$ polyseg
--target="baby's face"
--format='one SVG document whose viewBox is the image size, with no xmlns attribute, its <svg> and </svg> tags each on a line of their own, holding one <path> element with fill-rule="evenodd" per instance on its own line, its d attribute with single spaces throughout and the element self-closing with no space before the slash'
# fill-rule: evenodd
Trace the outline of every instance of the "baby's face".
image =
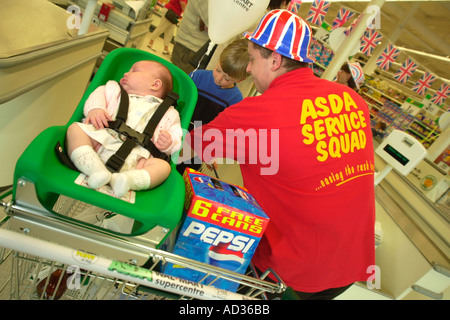
<svg viewBox="0 0 450 320">
<path fill-rule="evenodd" d="M 157 63 L 150 61 L 139 61 L 133 65 L 129 71 L 125 73 L 123 77 L 119 82 L 126 92 L 130 94 L 147 95 L 152 94 L 151 86 L 158 78 L 157 67 L 158 67 Z"/>
</svg>

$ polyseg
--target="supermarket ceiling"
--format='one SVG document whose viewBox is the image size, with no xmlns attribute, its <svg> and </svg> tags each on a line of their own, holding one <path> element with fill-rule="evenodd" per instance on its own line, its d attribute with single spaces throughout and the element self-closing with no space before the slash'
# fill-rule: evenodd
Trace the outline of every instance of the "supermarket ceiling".
<svg viewBox="0 0 450 320">
<path fill-rule="evenodd" d="M 430 72 L 440 80 L 450 83 L 450 1 L 392 1 L 386 0 L 381 8 L 381 14 L 379 24 L 380 28 L 379 32 L 401 51 L 401 55 L 396 59 L 396 63 L 391 66 L 390 73 L 395 72 L 408 56 L 419 65 L 418 70 Z M 358 13 L 364 12 L 370 1 L 336 1 L 332 0 L 324 21 L 331 25 L 341 7 Z M 313 1 L 304 0 L 299 11 L 300 16 L 306 17 Z M 350 19 L 343 27 L 350 25 L 353 19 Z M 416 72 L 415 76 L 419 79 L 422 73 Z M 417 81 L 414 77 L 410 77 L 412 81 Z"/>
</svg>

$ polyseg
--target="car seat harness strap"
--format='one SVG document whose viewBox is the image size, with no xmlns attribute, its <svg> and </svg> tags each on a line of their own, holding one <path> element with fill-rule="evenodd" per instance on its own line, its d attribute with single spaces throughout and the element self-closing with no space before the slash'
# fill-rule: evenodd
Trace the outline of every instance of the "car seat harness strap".
<svg viewBox="0 0 450 320">
<path fill-rule="evenodd" d="M 139 145 L 147 149 L 153 157 L 160 158 L 170 163 L 170 157 L 158 149 L 151 140 L 160 121 L 171 105 L 175 105 L 179 97 L 178 93 L 170 92 L 157 109 L 151 118 L 142 134 L 138 132 L 126 125 L 126 121 L 128 113 L 129 99 L 128 95 L 124 89 L 120 86 L 121 90 L 121 98 L 118 112 L 115 121 L 109 121 L 109 129 L 116 131 L 124 142 L 118 150 L 110 157 L 106 163 L 106 166 L 110 171 L 115 172 L 119 171 L 128 155 L 129 155 L 133 148 Z"/>
</svg>

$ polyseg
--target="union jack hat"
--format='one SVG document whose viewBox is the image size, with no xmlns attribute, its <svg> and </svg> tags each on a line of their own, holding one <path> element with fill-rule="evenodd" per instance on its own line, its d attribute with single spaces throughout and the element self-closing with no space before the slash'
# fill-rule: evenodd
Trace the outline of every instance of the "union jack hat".
<svg viewBox="0 0 450 320">
<path fill-rule="evenodd" d="M 277 9 L 269 12 L 262 18 L 257 28 L 253 33 L 245 32 L 244 36 L 251 41 L 263 47 L 267 48 L 291 59 L 307 63 L 313 63 L 314 59 L 310 57 L 309 53 L 310 43 L 312 36 L 312 32 L 310 27 L 302 18 L 287 10 Z"/>
<path fill-rule="evenodd" d="M 362 68 L 358 62 L 354 63 L 348 63 L 352 76 L 357 87 L 359 90 L 360 85 L 364 82 L 365 79 L 364 74 Z"/>
</svg>

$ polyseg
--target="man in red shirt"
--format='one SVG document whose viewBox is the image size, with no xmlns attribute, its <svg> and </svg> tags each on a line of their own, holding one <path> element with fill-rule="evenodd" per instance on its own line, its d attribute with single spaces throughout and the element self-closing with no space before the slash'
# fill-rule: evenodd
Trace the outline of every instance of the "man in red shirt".
<svg viewBox="0 0 450 320">
<path fill-rule="evenodd" d="M 343 292 L 356 281 L 365 281 L 371 276 L 367 269 L 375 264 L 374 245 L 375 206 L 374 185 L 374 153 L 371 134 L 369 110 L 366 103 L 355 91 L 344 85 L 317 78 L 309 67 L 313 60 L 308 56 L 311 29 L 301 18 L 286 10 L 274 10 L 265 15 L 253 34 L 245 33 L 246 38 L 250 40 L 248 49 L 250 60 L 247 71 L 251 73 L 260 96 L 249 97 L 238 103 L 229 107 L 210 123 L 191 132 L 191 144 L 195 152 L 206 161 L 216 158 L 233 158 L 239 162 L 245 186 L 270 217 L 270 222 L 252 260 L 253 264 L 260 270 L 273 269 L 287 285 L 291 287 L 304 299 L 331 299 Z"/>
</svg>

